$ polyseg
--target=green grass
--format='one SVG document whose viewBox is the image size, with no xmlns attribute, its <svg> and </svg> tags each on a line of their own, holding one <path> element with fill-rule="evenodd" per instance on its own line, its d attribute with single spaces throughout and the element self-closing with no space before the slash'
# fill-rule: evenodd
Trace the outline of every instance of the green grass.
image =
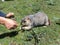
<svg viewBox="0 0 60 45">
<path fill-rule="evenodd" d="M 0 44 L 3 45 L 10 45 L 8 44 L 13 45 L 34 45 L 35 43 L 35 38 L 34 38 L 29 41 L 27 41 L 28 37 L 26 36 L 35 37 L 33 36 L 31 31 L 24 31 L 26 32 L 19 31 L 20 23 L 21 19 L 25 16 L 31 14 L 33 14 L 39 11 L 45 12 L 48 16 L 51 21 L 51 25 L 47 27 L 39 27 L 33 28 L 34 31 L 39 38 L 40 36 L 39 40 L 41 40 L 37 42 L 40 42 L 36 45 L 60 45 L 60 25 L 55 24 L 55 20 L 57 20 L 54 18 L 60 18 L 60 0 L 19 0 L 9 1 L 1 2 L 1 0 L 0 1 L 0 10 L 1 10 L 6 13 L 10 12 L 14 12 L 15 14 L 15 18 L 19 25 L 19 27 L 17 27 L 14 31 L 6 29 L 6 27 L 2 25 L 0 25 Z"/>
</svg>

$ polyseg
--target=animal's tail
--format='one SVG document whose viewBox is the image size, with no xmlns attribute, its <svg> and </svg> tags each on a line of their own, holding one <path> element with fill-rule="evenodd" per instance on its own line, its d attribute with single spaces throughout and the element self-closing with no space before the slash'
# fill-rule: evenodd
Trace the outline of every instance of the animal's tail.
<svg viewBox="0 0 60 45">
<path fill-rule="evenodd" d="M 48 18 L 49 26 L 51 23 L 50 18 L 49 20 Z"/>
</svg>

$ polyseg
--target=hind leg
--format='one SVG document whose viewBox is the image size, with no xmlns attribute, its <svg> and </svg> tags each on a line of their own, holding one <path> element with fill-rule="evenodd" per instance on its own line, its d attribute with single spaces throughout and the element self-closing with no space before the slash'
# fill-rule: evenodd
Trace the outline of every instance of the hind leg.
<svg viewBox="0 0 60 45">
<path fill-rule="evenodd" d="M 49 24 L 49 22 L 46 22 L 45 25 L 48 26 Z"/>
<path fill-rule="evenodd" d="M 45 26 L 48 26 L 49 25 L 49 21 L 48 17 L 46 17 L 45 22 Z"/>
<path fill-rule="evenodd" d="M 45 27 L 49 25 L 49 22 L 46 22 L 43 27 Z"/>
</svg>

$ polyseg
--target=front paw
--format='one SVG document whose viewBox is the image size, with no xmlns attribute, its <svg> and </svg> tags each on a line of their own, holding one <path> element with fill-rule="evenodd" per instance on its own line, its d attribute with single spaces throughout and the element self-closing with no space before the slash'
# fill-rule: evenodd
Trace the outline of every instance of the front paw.
<svg viewBox="0 0 60 45">
<path fill-rule="evenodd" d="M 21 27 L 21 30 L 30 30 L 32 28 L 30 27 Z"/>
</svg>

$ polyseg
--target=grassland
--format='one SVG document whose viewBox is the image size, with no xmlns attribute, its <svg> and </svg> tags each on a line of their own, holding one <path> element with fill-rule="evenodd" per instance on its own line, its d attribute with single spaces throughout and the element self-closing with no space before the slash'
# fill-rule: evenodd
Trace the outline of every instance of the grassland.
<svg viewBox="0 0 60 45">
<path fill-rule="evenodd" d="M 55 22 L 57 18 L 60 18 L 60 0 L 17 0 L 9 1 L 1 2 L 1 0 L 0 1 L 0 10 L 6 13 L 10 12 L 14 12 L 15 14 L 15 18 L 19 25 L 16 29 L 12 30 L 10 30 L 6 29 L 6 27 L 2 25 L 0 25 L 0 45 L 60 45 L 60 25 L 57 25 Z M 30 14 L 33 14 L 39 11 L 41 11 L 46 13 L 51 21 L 51 25 L 47 27 L 39 27 L 33 28 L 33 32 L 34 31 L 36 35 L 34 36 L 32 33 L 32 31 L 24 31 L 26 32 L 19 31 L 20 29 L 19 30 L 20 24 L 20 22 L 23 17 Z M 38 41 L 36 41 L 39 36 L 38 43 L 36 42 Z M 37 34 L 37 39 L 36 37 Z M 38 44 L 35 44 L 36 43 Z"/>
</svg>

